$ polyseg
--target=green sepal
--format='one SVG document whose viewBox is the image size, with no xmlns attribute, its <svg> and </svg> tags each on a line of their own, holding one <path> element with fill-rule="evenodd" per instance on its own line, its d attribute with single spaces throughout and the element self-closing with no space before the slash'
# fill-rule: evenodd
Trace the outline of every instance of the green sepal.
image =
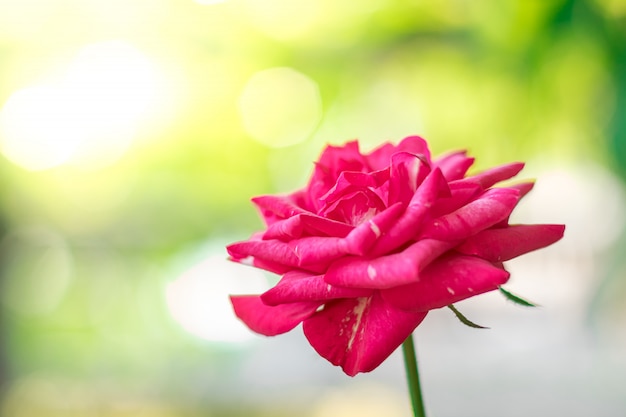
<svg viewBox="0 0 626 417">
<path fill-rule="evenodd" d="M 519 305 L 527 307 L 536 307 L 539 306 L 526 300 L 516 295 L 515 295 L 501 287 L 499 287 L 500 292 L 509 300 Z"/>
<path fill-rule="evenodd" d="M 462 313 L 455 308 L 453 304 L 451 304 L 447 306 L 447 307 L 452 310 L 458 319 L 464 324 L 470 327 L 480 329 L 488 329 L 488 327 L 482 326 L 475 323 L 466 318 Z"/>
</svg>

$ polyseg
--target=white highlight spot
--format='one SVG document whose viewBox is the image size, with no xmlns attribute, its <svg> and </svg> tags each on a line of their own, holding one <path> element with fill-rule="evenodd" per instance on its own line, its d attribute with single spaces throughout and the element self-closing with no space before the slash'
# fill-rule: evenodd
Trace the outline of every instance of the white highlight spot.
<svg viewBox="0 0 626 417">
<path fill-rule="evenodd" d="M 446 288 L 448 292 L 452 295 L 456 294 L 455 293 L 455 292 L 452 288 L 448 287 Z"/>
<path fill-rule="evenodd" d="M 369 302 L 369 298 L 358 298 L 358 303 L 353 310 L 352 313 L 355 317 L 355 322 L 353 326 L 352 326 L 350 338 L 347 346 L 347 350 L 350 350 L 356 337 L 363 315 Z"/>
<path fill-rule="evenodd" d="M 377 272 L 375 268 L 371 265 L 369 265 L 367 269 L 367 273 L 369 278 L 373 281 L 376 277 L 377 276 Z"/>
<path fill-rule="evenodd" d="M 381 234 L 380 228 L 371 220 L 367 221 L 369 222 L 371 230 L 373 231 L 377 239 L 378 238 L 379 238 Z"/>
</svg>

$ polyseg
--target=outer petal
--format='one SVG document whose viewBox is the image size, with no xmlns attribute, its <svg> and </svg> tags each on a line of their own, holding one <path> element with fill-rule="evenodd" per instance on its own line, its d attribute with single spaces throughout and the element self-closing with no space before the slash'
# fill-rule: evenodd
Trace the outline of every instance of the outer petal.
<svg viewBox="0 0 626 417">
<path fill-rule="evenodd" d="M 291 330 L 304 320 L 313 315 L 321 303 L 317 302 L 306 302 L 300 303 L 284 304 L 277 306 L 269 306 L 264 303 L 258 295 L 242 295 L 230 297 L 236 316 L 240 319 L 252 330 L 258 333 L 268 336 L 272 336 L 284 333 Z"/>
<path fill-rule="evenodd" d="M 467 298 L 496 289 L 507 281 L 509 276 L 508 272 L 480 258 L 463 255 L 452 254 L 437 260 L 422 271 L 419 282 L 381 291 L 383 298 L 395 307 L 411 311 L 427 311 L 433 309 L 440 308 Z"/>
<path fill-rule="evenodd" d="M 314 301 L 326 301 L 339 298 L 347 298 L 366 297 L 372 295 L 372 290 L 364 289 L 338 287 L 325 283 L 323 275 L 315 275 L 300 271 L 293 271 L 285 274 L 278 284 L 260 296 L 262 301 L 269 305 L 275 305 L 287 303 Z"/>
<path fill-rule="evenodd" d="M 270 225 L 279 220 L 293 216 L 298 214 L 307 212 L 303 208 L 298 206 L 296 202 L 296 195 L 299 193 L 294 193 L 294 194 L 282 196 L 274 195 L 265 195 L 252 198 L 252 202 L 257 206 L 267 225 Z"/>
<path fill-rule="evenodd" d="M 485 230 L 469 238 L 454 250 L 469 255 L 473 255 L 478 256 L 492 262 L 502 262 L 532 251 L 551 245 L 563 237 L 565 225 L 549 225 L 540 224 L 536 225 L 516 225 L 505 228 Z"/>
<path fill-rule="evenodd" d="M 520 200 L 534 188 L 534 182 L 527 182 L 519 183 L 514 185 L 508 186 L 506 188 L 518 190 L 520 194 Z M 509 223 L 509 215 L 507 217 L 493 226 L 495 228 L 508 227 Z M 518 202 L 519 204 L 519 199 Z"/>
<path fill-rule="evenodd" d="M 482 196 L 457 210 L 449 214 L 434 219 L 426 224 L 420 236 L 421 239 L 426 238 L 431 238 L 439 240 L 461 240 L 473 235 L 480 231 L 490 227 L 508 217 L 519 199 L 519 191 L 514 189 L 501 188 L 487 190 Z"/>
<path fill-rule="evenodd" d="M 286 219 L 277 221 L 270 225 L 263 235 L 263 239 L 277 239 L 283 241 L 288 241 L 306 235 L 320 235 L 340 237 L 345 237 L 354 228 L 347 224 L 330 219 L 307 213 L 302 213 Z"/>
<path fill-rule="evenodd" d="M 425 317 L 426 313 L 414 313 L 398 310 L 392 307 L 383 300 L 377 292 L 371 297 L 341 300 L 334 302 L 327 303 L 322 311 L 318 312 L 303 323 L 304 334 L 317 352 L 334 365 L 341 366 L 347 375 L 353 376 L 360 372 L 370 372 L 378 366 L 406 339 Z"/>
<path fill-rule="evenodd" d="M 475 158 L 466 157 L 466 151 L 461 151 L 448 154 L 438 158 L 434 161 L 434 165 L 440 168 L 447 181 L 451 181 L 458 180 L 464 177 L 464 176 L 473 163 Z"/>
<path fill-rule="evenodd" d="M 432 205 L 441 194 L 449 192 L 447 185 L 439 169 L 434 169 L 424 180 L 422 184 L 417 190 L 409 204 L 405 212 L 392 227 L 389 231 L 382 236 L 376 243 L 372 250 L 372 256 L 379 256 L 387 253 L 403 245 L 417 234 Z"/>
<path fill-rule="evenodd" d="M 456 242 L 449 242 L 426 239 L 414 243 L 402 252 L 390 255 L 371 259 L 359 257 L 345 257 L 332 264 L 325 275 L 325 281 L 330 284 L 345 287 L 383 289 L 415 282 L 420 279 L 420 271 L 436 258 L 456 245 Z"/>
<path fill-rule="evenodd" d="M 485 190 L 500 182 L 513 177 L 519 173 L 524 168 L 524 163 L 518 162 L 514 162 L 491 168 L 473 176 L 468 177 L 460 181 L 474 182 L 478 184 Z"/>
<path fill-rule="evenodd" d="M 276 240 L 250 240 L 248 241 L 238 242 L 227 246 L 228 253 L 236 260 L 241 260 L 250 257 L 292 267 L 298 267 L 299 261 L 291 246 L 287 243 Z"/>
<path fill-rule="evenodd" d="M 450 188 L 450 196 L 438 199 L 433 205 L 430 212 L 431 218 L 439 217 L 450 213 L 462 207 L 480 195 L 483 191 L 479 184 L 472 183 L 453 182 L 449 184 Z"/>
</svg>

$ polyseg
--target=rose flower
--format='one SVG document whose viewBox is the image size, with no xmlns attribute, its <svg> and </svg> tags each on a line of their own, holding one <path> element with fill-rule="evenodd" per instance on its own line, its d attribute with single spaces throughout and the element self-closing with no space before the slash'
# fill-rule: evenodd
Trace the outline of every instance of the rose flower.
<svg viewBox="0 0 626 417">
<path fill-rule="evenodd" d="M 319 354 L 351 376 L 375 369 L 413 332 L 430 310 L 444 307 L 473 296 L 497 289 L 510 278 L 502 262 L 551 244 L 563 237 L 564 225 L 510 225 L 508 219 L 517 202 L 534 186 L 530 181 L 498 188 L 493 186 L 518 174 L 524 163 L 510 163 L 470 176 L 465 176 L 474 160 L 461 151 L 432 159 L 427 144 L 421 137 L 410 136 L 395 145 L 387 143 L 367 154 L 360 153 L 356 140 L 341 147 L 328 146 L 322 154 L 306 187 L 288 195 L 270 195 L 253 198 L 267 226 L 266 230 L 252 236 L 249 240 L 232 244 L 227 248 L 232 260 L 252 265 L 283 276 L 277 285 L 261 295 L 232 295 L 231 299 L 236 315 L 253 331 L 269 336 L 284 333 L 302 323 L 305 336 Z"/>
</svg>

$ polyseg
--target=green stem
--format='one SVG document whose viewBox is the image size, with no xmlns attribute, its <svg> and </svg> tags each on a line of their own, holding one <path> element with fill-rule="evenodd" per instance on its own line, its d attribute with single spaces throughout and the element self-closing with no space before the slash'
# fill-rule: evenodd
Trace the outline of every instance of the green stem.
<svg viewBox="0 0 626 417">
<path fill-rule="evenodd" d="M 407 337 L 407 339 L 403 342 L 402 346 L 409 390 L 414 414 L 415 417 L 426 417 L 421 390 L 418 370 L 415 349 L 412 334 Z"/>
</svg>

